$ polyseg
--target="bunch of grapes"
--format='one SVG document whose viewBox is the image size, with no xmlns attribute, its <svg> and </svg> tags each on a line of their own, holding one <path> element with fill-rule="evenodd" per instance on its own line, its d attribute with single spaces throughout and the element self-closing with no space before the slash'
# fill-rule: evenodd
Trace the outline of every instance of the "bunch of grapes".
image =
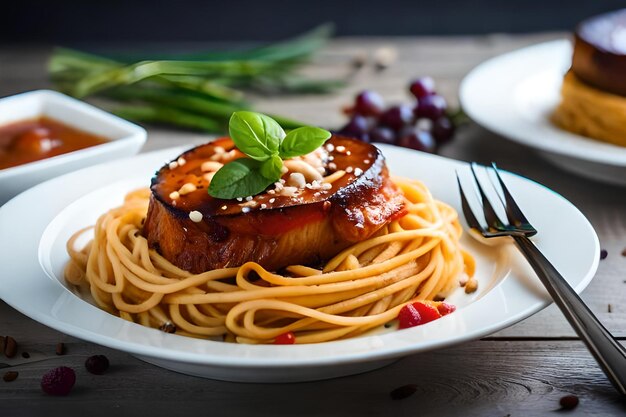
<svg viewBox="0 0 626 417">
<path fill-rule="evenodd" d="M 409 88 L 416 101 L 411 105 L 402 104 L 386 107 L 383 98 L 374 91 L 366 90 L 357 95 L 353 106 L 346 111 L 351 117 L 348 123 L 336 133 L 356 138 L 363 141 L 390 144 L 432 153 L 436 151 L 438 147 L 450 141 L 454 135 L 455 126 L 447 114 L 447 104 L 445 98 L 435 92 L 435 81 L 429 77 L 423 77 L 415 80 L 411 83 Z"/>
</svg>

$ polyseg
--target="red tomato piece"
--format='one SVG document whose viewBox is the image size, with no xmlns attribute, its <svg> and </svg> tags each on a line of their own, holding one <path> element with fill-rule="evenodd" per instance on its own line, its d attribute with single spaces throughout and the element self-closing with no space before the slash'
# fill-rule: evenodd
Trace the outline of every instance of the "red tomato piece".
<svg viewBox="0 0 626 417">
<path fill-rule="evenodd" d="M 295 342 L 295 336 L 293 332 L 287 332 L 279 335 L 275 338 L 274 343 L 275 344 L 294 344 Z"/>
<path fill-rule="evenodd" d="M 441 302 L 437 307 L 438 312 L 443 316 L 444 316 L 453 312 L 456 310 L 456 306 L 443 302 Z"/>
<path fill-rule="evenodd" d="M 441 317 L 438 309 L 429 304 L 419 302 L 415 302 L 404 306 L 400 311 L 398 315 L 399 327 L 401 329 L 412 327 L 430 322 Z"/>
</svg>

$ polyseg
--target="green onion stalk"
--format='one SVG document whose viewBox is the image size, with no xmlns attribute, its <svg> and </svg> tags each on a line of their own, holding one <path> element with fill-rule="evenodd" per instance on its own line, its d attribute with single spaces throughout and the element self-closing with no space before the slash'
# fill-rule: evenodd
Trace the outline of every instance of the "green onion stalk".
<svg viewBox="0 0 626 417">
<path fill-rule="evenodd" d="M 309 60 L 314 53 L 326 44 L 332 33 L 330 25 L 324 25 L 291 40 L 251 49 L 187 54 L 150 56 L 136 55 L 114 55 L 106 57 L 65 48 L 56 48 L 49 62 L 48 71 L 56 89 L 77 98 L 97 97 L 106 99 L 111 111 L 121 117 L 141 123 L 155 123 L 208 132 L 223 133 L 227 131 L 228 121 L 233 113 L 240 110 L 249 110 L 253 107 L 245 100 L 245 93 L 252 91 L 258 91 L 274 93 L 326 93 L 342 86 L 343 81 L 310 79 L 296 73 L 298 67 Z M 307 124 L 276 115 L 270 115 L 286 130 L 294 129 Z"/>
</svg>

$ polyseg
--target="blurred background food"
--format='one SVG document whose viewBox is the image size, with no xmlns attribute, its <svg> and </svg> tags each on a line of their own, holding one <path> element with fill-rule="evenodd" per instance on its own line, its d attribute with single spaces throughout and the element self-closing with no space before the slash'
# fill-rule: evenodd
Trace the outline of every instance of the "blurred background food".
<svg viewBox="0 0 626 417">
<path fill-rule="evenodd" d="M 12 46 L 47 45 L 53 48 L 47 66 L 51 87 L 70 95 L 92 102 L 124 118 L 141 123 L 156 124 L 198 132 L 225 133 L 228 119 L 233 110 L 252 109 L 270 114 L 287 129 L 311 123 L 369 142 L 389 143 L 433 153 L 451 140 L 464 117 L 457 104 L 455 90 L 437 90 L 437 79 L 446 78 L 446 73 L 433 74 L 428 71 L 430 57 L 415 54 L 420 71 L 395 71 L 398 53 L 393 40 L 386 46 L 384 38 L 422 35 L 453 35 L 571 31 L 583 18 L 623 6 L 623 1 L 605 0 L 593 2 L 574 0 L 564 7 L 562 2 L 554 0 L 516 2 L 443 0 L 439 2 L 398 0 L 384 3 L 369 1 L 326 1 L 291 3 L 274 0 L 264 1 L 211 2 L 196 0 L 183 0 L 174 4 L 142 0 L 101 2 L 80 2 L 61 0 L 51 8 L 46 2 L 28 1 L 8 3 L 4 12 L 5 24 L 0 26 L 0 42 Z M 303 95 L 332 95 L 331 107 L 337 116 L 318 120 L 298 116 L 295 106 L 287 112 L 272 103 Z M 335 51 L 328 54 L 324 48 L 331 38 L 346 39 L 351 36 L 363 36 L 375 42 L 362 42 L 363 48 Z M 393 95 L 386 86 L 383 98 L 372 85 L 359 82 L 363 71 L 380 73 L 378 84 L 394 84 Z M 317 67 L 314 72 L 304 65 L 311 62 Z M 463 60 L 451 53 L 448 60 Z"/>
</svg>

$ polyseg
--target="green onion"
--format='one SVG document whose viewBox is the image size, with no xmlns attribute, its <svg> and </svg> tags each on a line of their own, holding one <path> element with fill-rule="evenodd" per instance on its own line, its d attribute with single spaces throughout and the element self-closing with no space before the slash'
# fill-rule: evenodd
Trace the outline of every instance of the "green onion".
<svg viewBox="0 0 626 417">
<path fill-rule="evenodd" d="M 187 55 L 134 56 L 122 55 L 105 57 L 64 48 L 57 48 L 51 57 L 48 68 L 51 79 L 57 89 L 78 98 L 95 97 L 105 97 L 117 107 L 112 110 L 122 117 L 141 122 L 158 123 L 211 132 L 224 132 L 231 114 L 239 110 L 250 110 L 250 106 L 244 99 L 246 92 L 254 90 L 275 93 L 326 93 L 342 86 L 343 82 L 339 80 L 315 80 L 304 77 L 296 73 L 297 68 L 328 41 L 332 31 L 330 26 L 322 26 L 296 38 L 271 45 L 241 51 L 209 52 Z M 271 116 L 286 129 L 293 129 L 306 124 L 279 116 Z"/>
</svg>

